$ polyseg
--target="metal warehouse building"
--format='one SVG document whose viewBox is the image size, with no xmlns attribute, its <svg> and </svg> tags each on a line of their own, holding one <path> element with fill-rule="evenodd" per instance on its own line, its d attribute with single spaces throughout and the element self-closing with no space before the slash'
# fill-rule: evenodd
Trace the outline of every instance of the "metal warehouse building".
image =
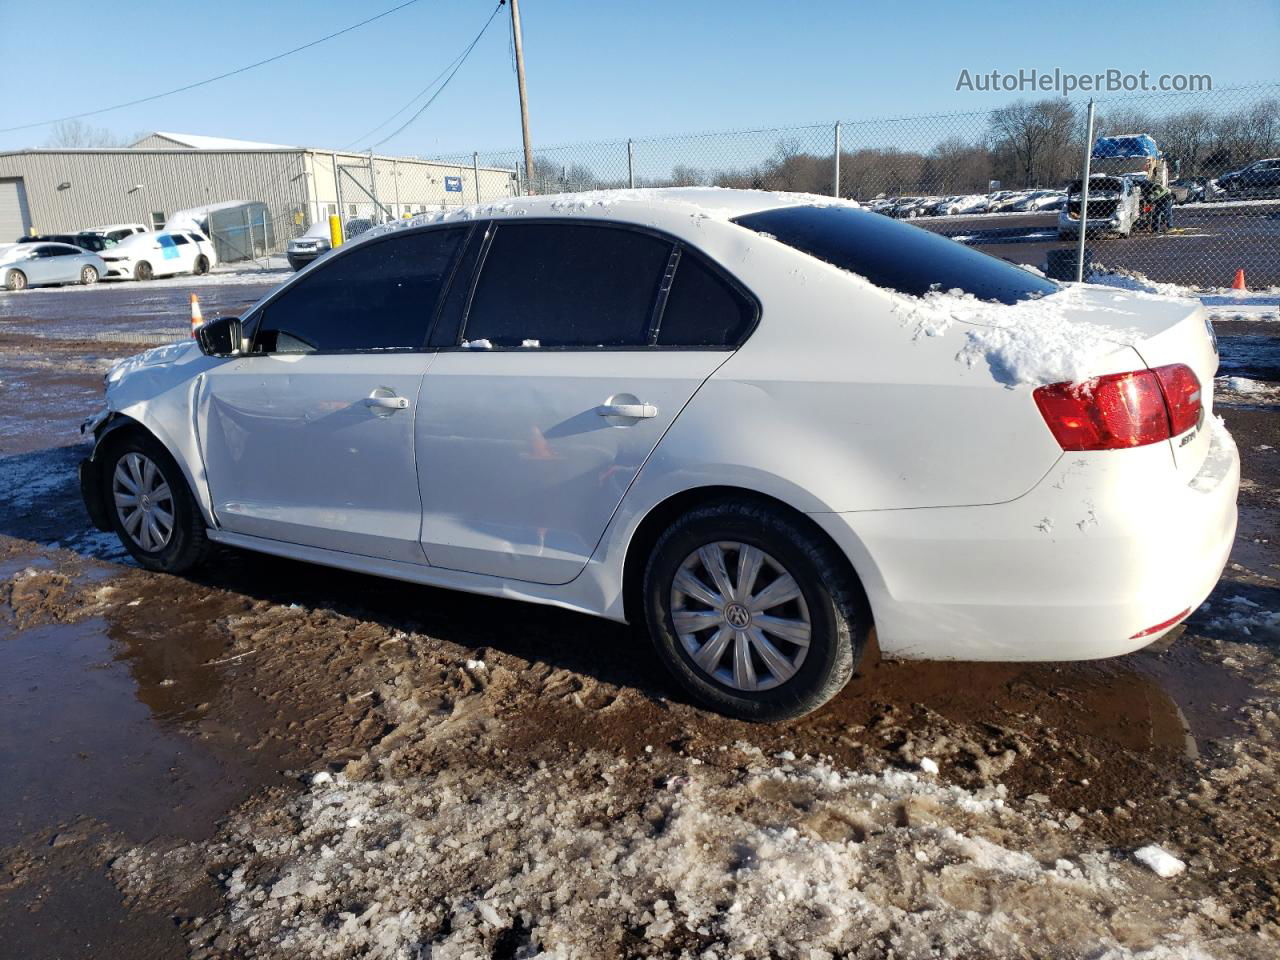
<svg viewBox="0 0 1280 960">
<path fill-rule="evenodd" d="M 296 147 L 174 133 L 155 133 L 124 149 L 34 149 L 0 153 L 0 244 L 30 233 L 68 232 L 109 223 L 140 223 L 159 230 L 173 212 L 233 201 L 265 203 L 272 222 L 275 248 L 330 215 L 378 220 L 515 195 L 519 191 L 514 171 L 473 165 L 457 166 L 419 159 Z"/>
</svg>

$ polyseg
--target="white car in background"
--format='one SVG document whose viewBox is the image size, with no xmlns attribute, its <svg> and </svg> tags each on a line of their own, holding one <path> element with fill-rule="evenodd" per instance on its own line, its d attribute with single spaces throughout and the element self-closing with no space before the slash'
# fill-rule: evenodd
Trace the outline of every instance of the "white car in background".
<svg viewBox="0 0 1280 960">
<path fill-rule="evenodd" d="M 105 408 L 85 423 L 97 442 L 80 471 L 85 502 L 96 526 L 114 530 L 140 566 L 179 574 L 207 560 L 216 543 L 419 583 L 548 604 L 644 626 L 673 677 L 698 701 L 739 717 L 769 721 L 802 715 L 835 695 L 852 675 L 873 627 L 887 657 L 992 660 L 1070 660 L 1118 655 L 1149 644 L 1187 616 L 1215 586 L 1234 538 L 1240 460 L 1210 406 L 1218 355 L 1199 303 L 1057 283 L 932 233 L 827 197 L 695 188 L 522 198 L 446 212 L 372 230 L 293 277 L 239 317 L 208 321 L 192 340 L 124 359 L 107 374 Z"/>
<path fill-rule="evenodd" d="M 138 234 L 151 232 L 143 224 L 110 224 L 89 228 L 80 232 L 97 235 L 104 239 L 117 243 L 128 237 Z"/>
<path fill-rule="evenodd" d="M 175 231 L 171 232 L 149 232 L 128 236 L 102 253 L 108 268 L 107 276 L 119 279 L 134 279 L 143 281 L 158 277 L 187 273 L 201 275 L 208 273 L 217 262 L 212 243 L 202 235 L 193 231 Z"/>
<path fill-rule="evenodd" d="M 63 284 L 94 284 L 107 273 L 107 267 L 98 254 L 70 244 L 48 242 L 26 242 L 0 246 L 0 287 L 10 291 L 18 291 L 28 287 Z"/>
</svg>

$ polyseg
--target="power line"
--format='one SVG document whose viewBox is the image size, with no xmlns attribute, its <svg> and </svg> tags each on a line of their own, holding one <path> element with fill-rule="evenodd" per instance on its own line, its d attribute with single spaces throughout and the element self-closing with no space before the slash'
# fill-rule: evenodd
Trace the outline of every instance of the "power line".
<svg viewBox="0 0 1280 960">
<path fill-rule="evenodd" d="M 353 148 L 385 127 L 406 111 L 418 100 L 425 95 L 447 74 L 459 67 L 471 50 L 483 35 L 501 7 L 501 2 L 498 7 L 491 15 L 473 41 L 457 56 L 446 65 L 426 86 L 416 93 L 397 111 L 372 129 L 351 141 L 344 150 Z"/>
<path fill-rule="evenodd" d="M 397 136 L 418 119 L 431 105 L 447 87 L 449 83 L 464 64 L 469 56 L 502 8 L 504 0 L 500 0 L 481 30 L 461 54 L 452 70 L 445 79 L 439 89 L 404 123 L 389 135 L 373 144 L 370 149 L 380 146 Z"/>
<path fill-rule="evenodd" d="M 330 40 L 386 17 L 420 1 L 406 0 L 393 8 L 315 40 L 281 53 L 218 75 L 164 92 L 98 109 L 52 119 L 4 128 L 0 128 L 0 133 L 12 132 L 92 116 L 149 102 L 190 90 L 237 75 L 282 59 Z"/>
</svg>

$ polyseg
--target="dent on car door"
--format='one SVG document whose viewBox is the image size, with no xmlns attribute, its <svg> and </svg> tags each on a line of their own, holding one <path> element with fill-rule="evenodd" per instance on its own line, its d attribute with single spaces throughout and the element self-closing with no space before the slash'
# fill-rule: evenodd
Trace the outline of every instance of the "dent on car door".
<svg viewBox="0 0 1280 960">
<path fill-rule="evenodd" d="M 288 286 L 253 317 L 253 352 L 209 372 L 198 406 L 201 437 L 214 512 L 224 530 L 234 533 L 407 562 L 425 562 L 418 536 L 421 511 L 413 447 L 413 426 L 422 376 L 433 356 L 423 349 L 427 332 L 466 227 L 391 236 L 353 247 Z"/>
<path fill-rule="evenodd" d="M 542 583 L 568 583 L 583 569 L 626 491 L 656 444 L 705 379 L 723 362 L 755 320 L 755 302 L 696 253 L 678 253 L 672 240 L 647 232 L 597 224 L 559 221 L 497 224 L 475 287 L 458 348 L 443 350 L 425 377 L 415 433 L 423 509 L 422 540 L 432 566 Z"/>
</svg>

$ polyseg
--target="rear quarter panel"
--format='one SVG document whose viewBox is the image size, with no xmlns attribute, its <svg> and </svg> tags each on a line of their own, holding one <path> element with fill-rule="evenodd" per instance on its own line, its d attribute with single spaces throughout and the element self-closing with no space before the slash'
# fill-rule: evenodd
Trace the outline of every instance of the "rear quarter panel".
<svg viewBox="0 0 1280 960">
<path fill-rule="evenodd" d="M 759 297 L 764 307 L 760 325 L 744 346 L 704 385 L 659 446 L 640 481 L 697 485 L 733 482 L 779 496 L 804 511 L 848 511 L 997 503 L 1016 498 L 1032 488 L 1062 455 L 1026 388 L 1001 386 L 985 366 L 970 366 L 958 357 L 966 341 L 962 323 L 940 332 L 923 330 L 898 298 L 770 239 L 731 225 L 718 226 L 743 236 L 728 236 L 712 252 Z"/>
</svg>

